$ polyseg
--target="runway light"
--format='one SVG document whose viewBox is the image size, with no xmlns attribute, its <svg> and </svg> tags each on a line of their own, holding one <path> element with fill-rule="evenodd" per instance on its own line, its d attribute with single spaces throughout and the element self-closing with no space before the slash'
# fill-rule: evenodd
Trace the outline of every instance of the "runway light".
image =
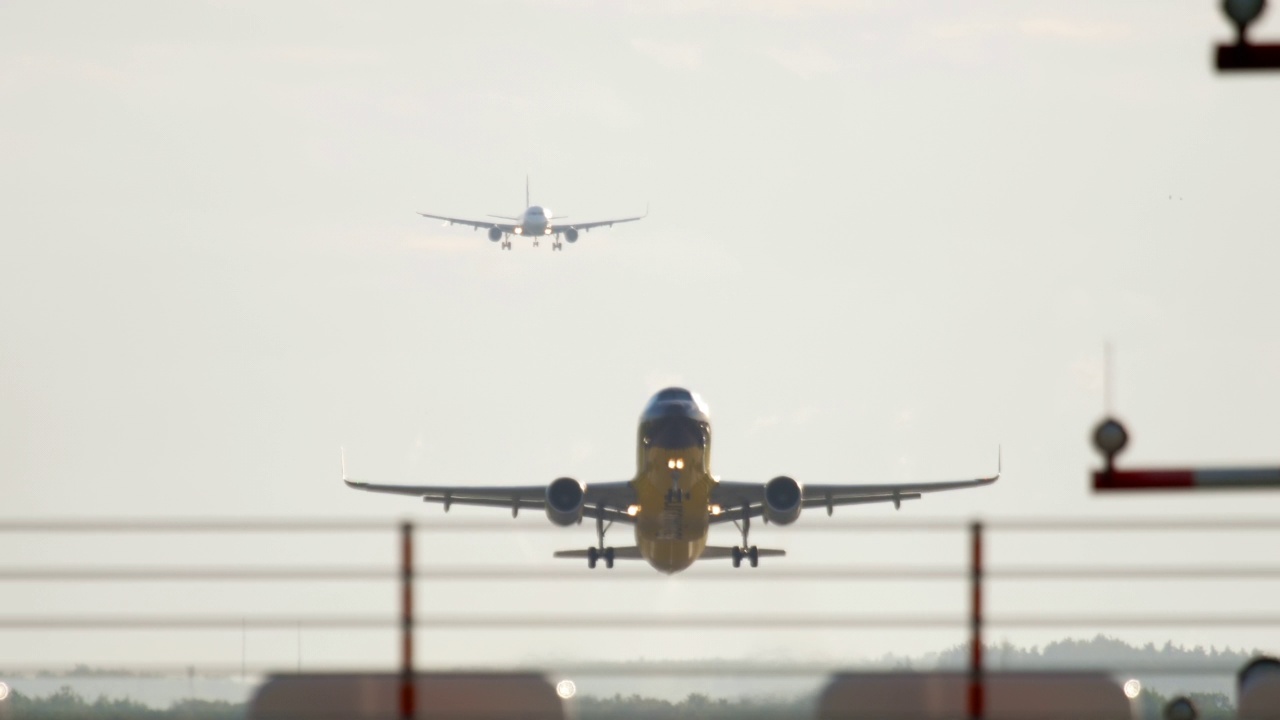
<svg viewBox="0 0 1280 720">
<path fill-rule="evenodd" d="M 1130 679 L 1123 684 L 1123 691 L 1127 698 L 1134 699 L 1138 697 L 1141 692 L 1141 682 L 1137 679 Z"/>
<path fill-rule="evenodd" d="M 3 682 L 0 682 L 0 701 L 6 700 L 10 693 L 10 689 L 8 685 Z"/>
<path fill-rule="evenodd" d="M 627 509 L 627 514 L 633 517 L 637 515 L 640 510 L 640 506 L 632 504 Z"/>
<path fill-rule="evenodd" d="M 573 681 L 566 679 L 560 681 L 556 686 L 556 692 L 559 697 L 563 699 L 568 699 L 573 698 L 576 694 L 576 686 Z"/>
</svg>

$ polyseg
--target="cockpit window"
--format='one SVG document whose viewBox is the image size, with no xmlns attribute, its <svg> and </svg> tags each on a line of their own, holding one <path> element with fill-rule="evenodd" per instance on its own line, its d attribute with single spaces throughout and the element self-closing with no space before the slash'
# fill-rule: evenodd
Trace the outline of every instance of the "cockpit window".
<svg viewBox="0 0 1280 720">
<path fill-rule="evenodd" d="M 672 400 L 687 401 L 693 401 L 692 394 L 684 388 L 672 387 L 661 390 L 655 395 L 654 400 L 659 402 Z"/>
<path fill-rule="evenodd" d="M 543 208 L 539 206 L 533 206 L 528 209 L 528 214 L 540 215 L 544 215 L 545 213 Z"/>
</svg>

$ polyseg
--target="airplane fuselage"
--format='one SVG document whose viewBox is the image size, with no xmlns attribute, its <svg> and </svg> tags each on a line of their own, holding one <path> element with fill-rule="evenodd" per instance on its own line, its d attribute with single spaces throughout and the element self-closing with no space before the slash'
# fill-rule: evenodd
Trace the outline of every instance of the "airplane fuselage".
<svg viewBox="0 0 1280 720">
<path fill-rule="evenodd" d="M 636 543 L 642 556 L 657 570 L 670 574 L 686 569 L 696 561 L 706 548 L 711 511 L 710 494 L 716 482 L 709 468 L 710 426 L 705 407 L 694 396 L 664 398 L 661 392 L 652 400 L 642 416 L 638 435 L 637 472 L 633 485 L 636 494 L 635 525 Z"/>
<path fill-rule="evenodd" d="M 516 234 L 533 237 L 535 239 L 550 233 L 551 219 L 552 215 L 549 209 L 538 206 L 529 206 L 520 217 Z"/>
</svg>

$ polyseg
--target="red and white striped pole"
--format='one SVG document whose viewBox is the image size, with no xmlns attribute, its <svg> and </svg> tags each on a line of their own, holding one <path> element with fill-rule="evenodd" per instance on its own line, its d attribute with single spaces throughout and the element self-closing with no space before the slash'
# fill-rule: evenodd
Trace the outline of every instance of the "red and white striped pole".
<svg viewBox="0 0 1280 720">
<path fill-rule="evenodd" d="M 1280 467 L 1259 467 L 1251 468 L 1152 469 L 1148 470 L 1103 470 L 1093 473 L 1093 486 L 1095 490 L 1204 489 L 1280 488 Z"/>
<path fill-rule="evenodd" d="M 970 720 L 983 720 L 985 713 L 985 682 L 983 662 L 983 604 L 982 600 L 983 578 L 983 527 L 981 522 L 975 521 L 970 526 L 971 544 L 971 606 L 970 673 L 967 697 L 968 716 Z"/>
<path fill-rule="evenodd" d="M 399 716 L 401 720 L 412 720 L 416 714 L 416 695 L 413 653 L 414 613 L 413 588 L 414 576 L 413 551 L 413 525 L 409 522 L 403 522 L 400 527 L 401 553 L 401 672 L 399 692 Z"/>
</svg>

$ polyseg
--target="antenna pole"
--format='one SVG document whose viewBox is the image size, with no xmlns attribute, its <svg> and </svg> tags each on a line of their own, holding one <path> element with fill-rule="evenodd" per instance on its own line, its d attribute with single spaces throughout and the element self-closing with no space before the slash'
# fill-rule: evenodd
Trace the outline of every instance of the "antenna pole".
<svg viewBox="0 0 1280 720">
<path fill-rule="evenodd" d="M 1112 344 L 1109 340 L 1104 343 L 1104 375 L 1103 379 L 1104 389 L 1104 412 L 1107 417 L 1111 417 L 1113 413 L 1112 381 L 1113 351 Z"/>
</svg>

